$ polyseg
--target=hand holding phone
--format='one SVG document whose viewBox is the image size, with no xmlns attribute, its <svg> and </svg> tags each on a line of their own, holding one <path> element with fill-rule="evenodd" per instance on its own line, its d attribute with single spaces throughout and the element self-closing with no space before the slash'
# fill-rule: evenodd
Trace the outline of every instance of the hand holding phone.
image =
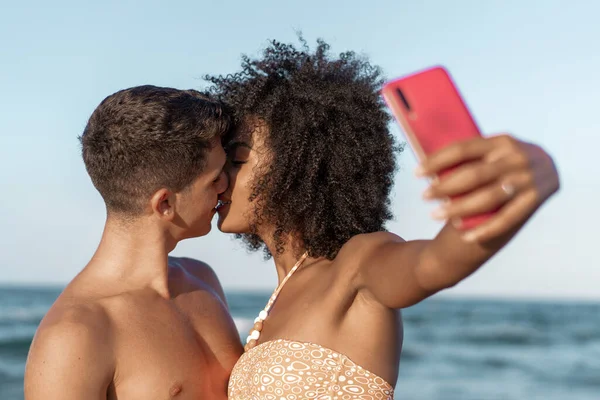
<svg viewBox="0 0 600 400">
<path fill-rule="evenodd" d="M 507 134 L 484 138 L 478 128 L 448 73 L 440 66 L 386 83 L 381 93 L 403 128 L 408 140 L 421 162 L 421 176 L 435 177 L 423 197 L 430 199 L 450 199 L 436 211 L 435 218 L 453 221 L 454 225 L 466 231 L 463 235 L 464 240 L 484 242 L 513 235 L 549 197 L 559 190 L 559 179 L 556 167 L 551 157 L 539 146 L 521 141 Z"/>
</svg>

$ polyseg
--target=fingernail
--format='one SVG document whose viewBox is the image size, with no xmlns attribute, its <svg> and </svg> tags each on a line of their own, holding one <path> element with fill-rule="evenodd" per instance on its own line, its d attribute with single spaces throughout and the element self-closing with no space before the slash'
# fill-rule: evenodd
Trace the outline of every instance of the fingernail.
<svg viewBox="0 0 600 400">
<path fill-rule="evenodd" d="M 469 231 L 462 236 L 465 241 L 469 242 L 473 242 L 476 240 L 477 236 L 475 232 L 471 231 Z"/>
<path fill-rule="evenodd" d="M 438 220 L 446 219 L 447 215 L 447 210 L 446 210 L 442 207 L 440 207 L 436 209 L 431 214 L 434 219 L 440 219 Z"/>
<path fill-rule="evenodd" d="M 462 219 L 460 218 L 452 218 L 450 222 L 455 228 L 460 229 L 462 226 Z"/>
<path fill-rule="evenodd" d="M 427 188 L 422 194 L 422 197 L 425 199 L 429 199 L 433 198 L 433 190 L 431 188 Z"/>
<path fill-rule="evenodd" d="M 425 175 L 425 170 L 420 164 L 415 170 L 414 172 L 417 177 L 424 177 Z"/>
</svg>

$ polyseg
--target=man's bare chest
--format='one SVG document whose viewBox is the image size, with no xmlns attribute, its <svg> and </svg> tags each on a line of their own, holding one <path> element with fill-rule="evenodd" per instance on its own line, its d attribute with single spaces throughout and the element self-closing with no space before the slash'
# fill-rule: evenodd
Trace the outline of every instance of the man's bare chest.
<svg viewBox="0 0 600 400">
<path fill-rule="evenodd" d="M 147 309 L 127 322 L 118 336 L 117 353 L 118 357 L 114 383 L 114 391 L 118 399 L 142 399 L 147 400 L 186 399 L 220 398 L 221 393 L 225 399 L 226 387 L 231 368 L 223 362 L 223 352 L 227 351 L 226 340 L 222 343 L 216 341 L 212 332 L 204 332 L 194 315 L 189 315 L 175 307 L 156 306 L 153 310 Z"/>
</svg>

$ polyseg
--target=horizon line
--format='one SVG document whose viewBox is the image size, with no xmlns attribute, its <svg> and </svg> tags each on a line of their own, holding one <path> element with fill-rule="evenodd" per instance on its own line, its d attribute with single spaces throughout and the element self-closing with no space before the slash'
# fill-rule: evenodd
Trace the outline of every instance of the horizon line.
<svg viewBox="0 0 600 400">
<path fill-rule="evenodd" d="M 600 304 L 600 297 L 564 295 L 565 296 L 533 295 L 511 294 L 506 295 L 494 293 L 487 294 L 477 293 L 448 293 L 440 292 L 425 300 L 472 300 L 495 301 L 514 301 L 525 302 L 548 303 L 592 303 Z M 62 290 L 69 283 L 49 282 L 40 282 L 0 281 L 0 290 L 5 289 L 16 289 L 20 288 L 29 289 L 55 289 Z M 254 288 L 231 287 L 222 288 L 227 293 L 256 295 L 269 293 L 274 289 L 258 287 Z"/>
</svg>

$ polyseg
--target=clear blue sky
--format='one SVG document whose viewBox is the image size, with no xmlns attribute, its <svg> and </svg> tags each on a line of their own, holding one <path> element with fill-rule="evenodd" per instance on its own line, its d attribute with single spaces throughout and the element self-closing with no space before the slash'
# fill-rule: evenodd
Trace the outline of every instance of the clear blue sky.
<svg viewBox="0 0 600 400">
<path fill-rule="evenodd" d="M 90 182 L 81 163 L 77 138 L 94 108 L 105 96 L 125 87 L 148 84 L 187 88 L 202 88 L 204 73 L 228 73 L 238 69 L 241 53 L 257 54 L 269 38 L 295 40 L 295 31 L 300 29 L 311 43 L 319 36 L 330 42 L 335 53 L 351 49 L 368 55 L 391 78 L 438 63 L 448 66 L 484 132 L 509 131 L 522 138 L 542 144 L 556 158 L 562 177 L 562 192 L 547 204 L 510 246 L 474 276 L 452 289 L 451 293 L 502 296 L 600 298 L 600 264 L 596 248 L 600 221 L 597 203 L 600 193 L 598 169 L 600 86 L 600 2 L 531 0 L 525 1 L 323 1 L 307 0 L 300 2 L 266 1 L 116 1 L 88 2 L 59 0 L 50 2 L 26 1 L 5 3 L 0 14 L 0 181 L 3 192 L 0 214 L 2 255 L 0 282 L 64 283 L 85 265 L 97 245 L 105 218 L 103 203 Z M 260 254 L 249 256 L 241 245 L 215 229 L 208 237 L 186 241 L 173 252 L 206 260 L 216 269 L 226 288 L 272 288 L 276 279 L 270 263 L 264 263 Z M 420 195 L 426 184 L 413 178 L 414 158 L 408 150 L 401 158 L 394 194 L 395 221 L 388 228 L 408 239 L 433 236 L 440 227 L 429 218 L 431 206 L 422 202 Z"/>
</svg>

